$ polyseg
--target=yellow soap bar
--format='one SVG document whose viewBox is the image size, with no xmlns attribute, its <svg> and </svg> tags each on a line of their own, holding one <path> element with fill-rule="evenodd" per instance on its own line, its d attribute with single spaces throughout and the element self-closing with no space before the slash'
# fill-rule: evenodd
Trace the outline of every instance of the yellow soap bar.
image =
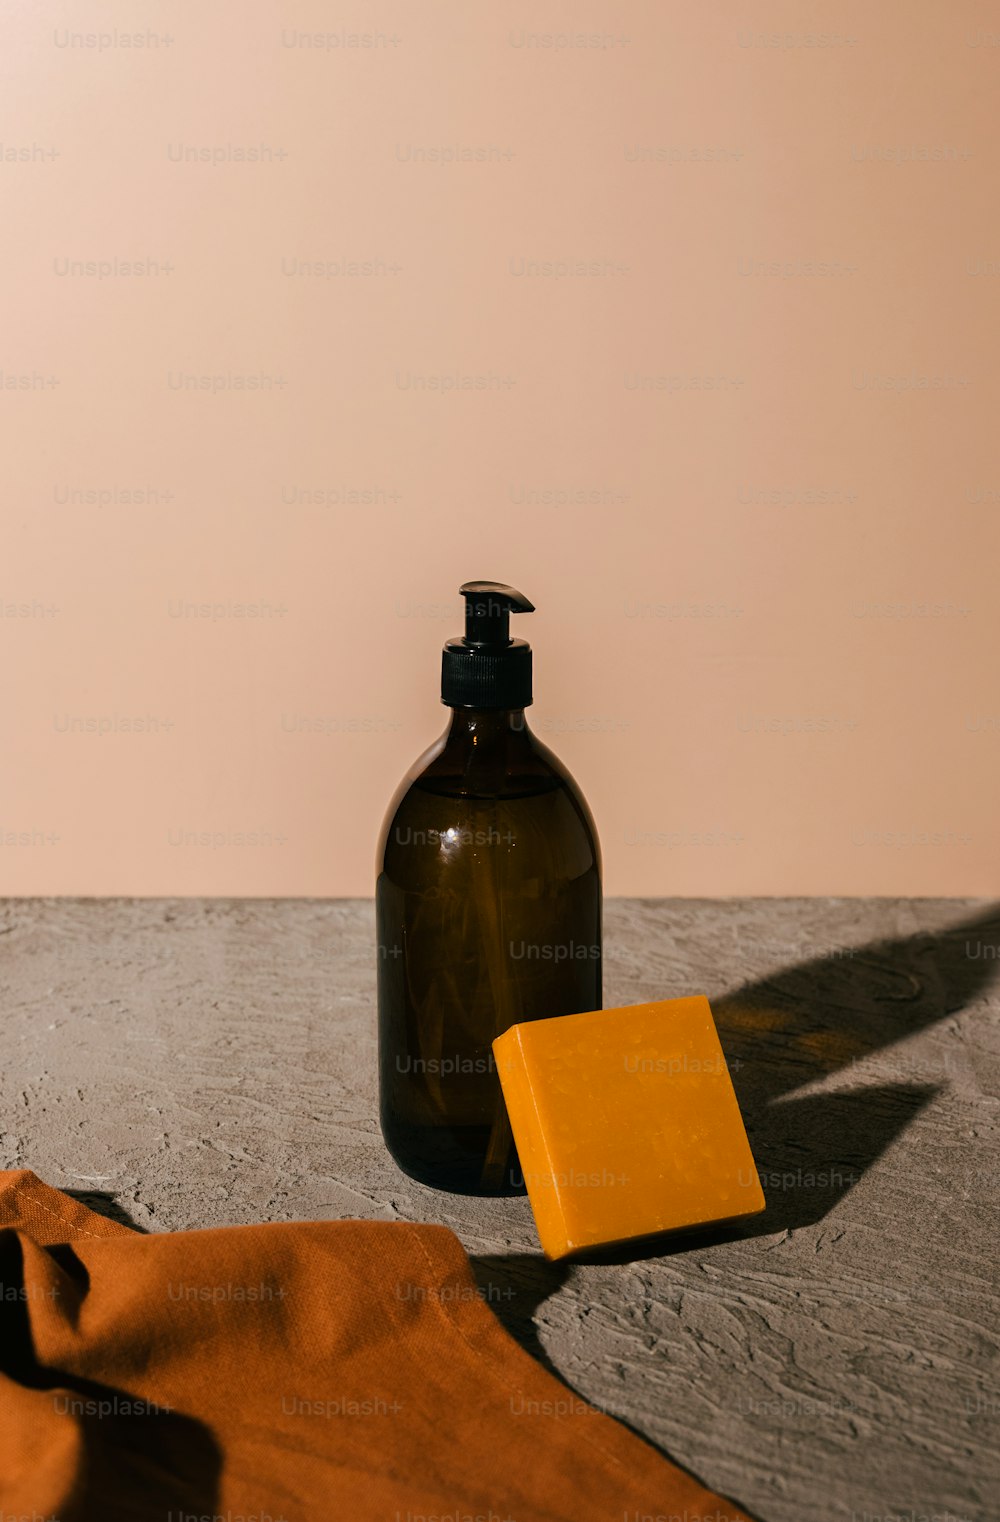
<svg viewBox="0 0 1000 1522">
<path fill-rule="evenodd" d="M 549 1258 L 671 1230 L 696 1227 L 757 1214 L 765 1208 L 763 1192 L 708 1000 L 701 995 L 515 1024 L 492 1043 L 519 1159 L 542 1246 Z"/>
</svg>

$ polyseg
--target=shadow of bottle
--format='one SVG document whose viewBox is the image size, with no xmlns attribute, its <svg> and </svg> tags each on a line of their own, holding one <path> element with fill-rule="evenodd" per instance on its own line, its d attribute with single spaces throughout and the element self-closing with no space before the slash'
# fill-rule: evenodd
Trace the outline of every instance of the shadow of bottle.
<svg viewBox="0 0 1000 1522">
<path fill-rule="evenodd" d="M 764 1214 L 730 1226 L 643 1239 L 623 1246 L 579 1255 L 580 1262 L 622 1263 L 687 1252 L 715 1241 L 775 1234 L 818 1223 L 841 1200 L 943 1087 L 942 1082 L 866 1082 L 859 1070 L 856 1083 L 814 1095 L 794 1092 L 832 1075 L 847 1076 L 868 1056 L 924 1031 L 967 1006 L 1000 975 L 1000 904 L 941 931 L 880 940 L 858 948 L 843 948 L 740 987 L 713 1003 L 713 1011 L 768 1203 Z"/>
</svg>

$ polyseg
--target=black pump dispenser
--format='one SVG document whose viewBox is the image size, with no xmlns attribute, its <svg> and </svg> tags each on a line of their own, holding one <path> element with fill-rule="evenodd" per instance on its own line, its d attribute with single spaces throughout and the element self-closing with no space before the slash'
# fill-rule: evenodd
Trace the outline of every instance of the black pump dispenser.
<svg viewBox="0 0 1000 1522">
<path fill-rule="evenodd" d="M 465 637 L 447 640 L 442 653 L 441 701 L 450 707 L 483 710 L 521 709 L 532 704 L 532 649 L 526 641 L 510 638 L 509 614 L 534 611 L 534 606 L 524 595 L 508 585 L 486 581 L 470 581 L 459 589 L 466 600 Z"/>
</svg>

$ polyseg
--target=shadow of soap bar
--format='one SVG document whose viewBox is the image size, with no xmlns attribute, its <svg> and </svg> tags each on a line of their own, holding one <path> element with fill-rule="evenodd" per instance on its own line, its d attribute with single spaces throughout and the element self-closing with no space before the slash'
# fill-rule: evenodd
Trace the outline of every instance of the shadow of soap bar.
<svg viewBox="0 0 1000 1522">
<path fill-rule="evenodd" d="M 550 1258 L 672 1230 L 703 1226 L 761 1213 L 766 1203 L 708 1000 L 695 996 L 515 1024 L 492 1043 L 523 1175 L 543 1249 Z"/>
</svg>

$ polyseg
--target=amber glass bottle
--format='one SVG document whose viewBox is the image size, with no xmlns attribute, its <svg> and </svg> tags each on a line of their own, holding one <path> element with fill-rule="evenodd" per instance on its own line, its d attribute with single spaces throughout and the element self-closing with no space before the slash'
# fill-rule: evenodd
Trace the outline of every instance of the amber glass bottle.
<svg viewBox="0 0 1000 1522">
<path fill-rule="evenodd" d="M 570 775 L 528 728 L 523 711 L 531 701 L 531 652 L 525 642 L 508 639 L 509 613 L 532 610 L 520 593 L 496 583 L 475 582 L 461 588 L 467 600 L 466 637 L 444 646 L 441 699 L 453 710 L 445 734 L 418 760 L 389 807 L 380 840 L 376 891 L 381 1125 L 386 1144 L 403 1170 L 427 1184 L 459 1192 L 505 1193 L 522 1187 L 491 1048 L 492 1040 L 515 1022 L 601 1008 L 601 871 L 598 841 L 589 810 Z"/>
</svg>

